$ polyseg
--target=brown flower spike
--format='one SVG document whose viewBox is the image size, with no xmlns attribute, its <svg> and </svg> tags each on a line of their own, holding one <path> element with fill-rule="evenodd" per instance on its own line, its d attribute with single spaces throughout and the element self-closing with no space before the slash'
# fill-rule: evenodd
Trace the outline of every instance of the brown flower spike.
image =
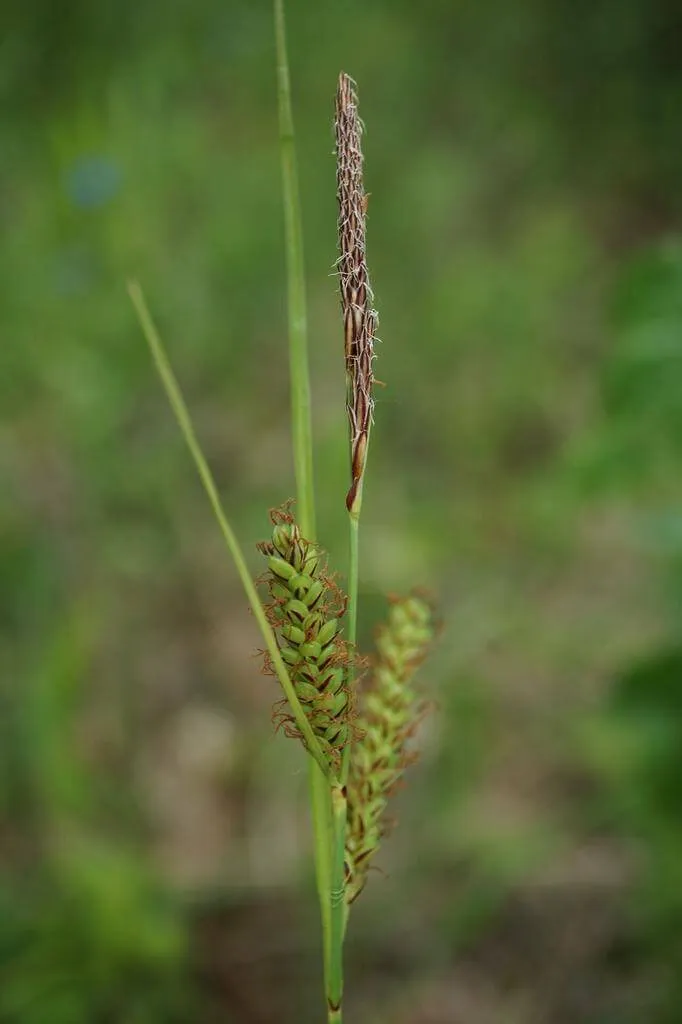
<svg viewBox="0 0 682 1024">
<path fill-rule="evenodd" d="M 336 137 L 339 256 L 337 263 L 339 274 L 344 330 L 347 391 L 347 406 L 350 430 L 352 483 L 346 498 L 346 506 L 351 513 L 358 508 L 374 405 L 372 391 L 373 383 L 374 339 L 379 317 L 371 305 L 373 297 L 366 262 L 366 221 L 367 197 L 363 183 L 363 158 L 361 146 L 362 127 L 357 108 L 358 102 L 355 84 L 349 76 L 341 72 L 336 97 L 335 133 Z"/>
</svg>

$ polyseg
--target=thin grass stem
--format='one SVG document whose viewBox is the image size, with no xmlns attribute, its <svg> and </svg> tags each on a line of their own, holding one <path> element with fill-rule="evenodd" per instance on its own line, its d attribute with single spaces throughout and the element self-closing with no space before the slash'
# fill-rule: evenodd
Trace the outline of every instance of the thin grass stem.
<svg viewBox="0 0 682 1024">
<path fill-rule="evenodd" d="M 310 378 L 309 373 L 307 317 L 302 222 L 297 172 L 295 140 L 283 4 L 282 0 L 274 0 L 279 125 L 285 224 L 292 437 L 298 504 L 298 517 L 303 535 L 312 540 L 316 539 Z M 325 777 L 311 761 L 309 770 L 311 818 L 313 827 L 316 880 L 322 924 L 325 988 L 328 995 L 331 966 L 332 901 L 331 897 L 332 817 L 329 788 Z"/>
<path fill-rule="evenodd" d="M 341 1023 L 342 1017 L 343 983 L 343 949 L 346 921 L 345 866 L 345 847 L 347 816 L 347 799 L 345 782 L 337 784 L 332 783 L 331 795 L 333 826 L 333 841 L 331 891 L 331 935 L 330 968 L 328 990 L 328 1021 Z"/>
<path fill-rule="evenodd" d="M 282 0 L 274 0 L 275 19 L 280 146 L 284 204 L 287 281 L 292 435 L 298 505 L 297 516 L 303 535 L 312 540 L 316 540 L 311 409 L 311 390 L 308 363 L 308 335 L 301 209 L 298 185 L 294 131 L 283 5 Z"/>
<path fill-rule="evenodd" d="M 257 592 L 238 541 L 230 525 L 220 499 L 214 479 L 197 438 L 190 415 L 163 344 L 153 321 L 139 283 L 129 282 L 128 291 L 169 401 L 194 463 L 236 568 L 246 595 L 264 640 L 276 674 L 292 710 L 293 716 L 308 749 L 322 772 L 329 775 L 330 769 L 298 699 L 278 647 L 277 641 Z"/>
<path fill-rule="evenodd" d="M 357 642 L 358 598 L 359 576 L 359 538 L 360 504 L 359 502 L 353 512 L 349 513 L 349 555 L 348 578 L 348 607 L 347 611 L 348 623 L 348 640 L 356 648 Z"/>
</svg>

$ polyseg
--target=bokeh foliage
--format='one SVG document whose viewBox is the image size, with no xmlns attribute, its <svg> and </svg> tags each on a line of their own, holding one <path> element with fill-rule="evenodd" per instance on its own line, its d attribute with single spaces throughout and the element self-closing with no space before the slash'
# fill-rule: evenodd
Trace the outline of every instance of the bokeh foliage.
<svg viewBox="0 0 682 1024">
<path fill-rule="evenodd" d="M 679 667 L 682 549 L 680 506 L 682 250 L 673 230 L 680 217 L 682 69 L 681 8 L 670 0 L 580 3 L 494 0 L 459 6 L 437 0 L 312 5 L 290 0 L 288 14 L 307 251 L 321 539 L 340 566 L 345 554 L 346 449 L 340 326 L 334 278 L 335 224 L 331 113 L 335 77 L 341 67 L 358 79 L 365 121 L 371 269 L 381 318 L 378 377 L 388 385 L 378 398 L 364 526 L 364 640 L 383 611 L 382 594 L 423 582 L 439 594 L 445 628 L 430 680 L 440 709 L 425 733 L 423 762 L 400 801 L 401 826 L 387 854 L 390 881 L 373 880 L 357 939 L 357 1020 L 451 1020 L 434 993 L 467 988 L 452 953 L 489 948 L 508 900 L 556 870 L 576 886 L 575 855 L 607 840 L 625 914 L 597 963 L 592 1011 L 576 1009 L 572 1020 L 665 1020 L 679 963 Z M 186 889 L 296 887 L 306 864 L 297 753 L 271 735 L 267 711 L 274 695 L 249 657 L 258 641 L 159 389 L 125 295 L 126 276 L 142 279 L 192 405 L 203 441 L 245 545 L 267 535 L 267 510 L 292 494 L 284 320 L 284 267 L 270 7 L 244 0 L 96 5 L 28 1 L 7 11 L 0 86 L 6 118 L 0 185 L 0 291 L 4 342 L 0 349 L 0 669 L 0 1019 L 19 1024 L 59 1023 L 185 1020 L 193 922 L 178 898 Z M 639 987 L 622 1006 L 612 995 L 620 941 Z M 406 964 L 392 974 L 375 951 L 386 948 L 387 919 L 404 940 Z M 511 1019 L 508 986 L 493 964 L 488 975 L 500 1002 L 491 1019 Z"/>
</svg>

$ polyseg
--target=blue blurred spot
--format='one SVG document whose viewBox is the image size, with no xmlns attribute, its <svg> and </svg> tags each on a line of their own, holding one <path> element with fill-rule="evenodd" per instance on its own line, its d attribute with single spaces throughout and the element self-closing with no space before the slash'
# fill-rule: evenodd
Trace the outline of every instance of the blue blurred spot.
<svg viewBox="0 0 682 1024">
<path fill-rule="evenodd" d="M 74 204 L 81 209 L 93 209 L 103 206 L 113 198 L 121 185 L 121 173 L 118 167 L 111 159 L 100 156 L 89 156 L 78 159 L 67 174 L 65 186 L 67 193 Z"/>
</svg>

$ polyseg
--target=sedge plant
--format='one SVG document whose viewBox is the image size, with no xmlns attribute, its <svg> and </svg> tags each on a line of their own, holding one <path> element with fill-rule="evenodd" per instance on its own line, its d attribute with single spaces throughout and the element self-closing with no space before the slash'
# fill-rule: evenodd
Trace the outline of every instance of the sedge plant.
<svg viewBox="0 0 682 1024">
<path fill-rule="evenodd" d="M 328 1024 L 343 1024 L 343 947 L 350 908 L 365 887 L 371 862 L 387 832 L 386 807 L 391 794 L 414 755 L 409 744 L 425 707 L 412 682 L 434 635 L 431 604 L 417 592 L 391 599 L 386 623 L 377 630 L 375 652 L 367 659 L 358 655 L 357 642 L 360 516 L 374 406 L 374 342 L 378 318 L 373 306 L 366 256 L 367 195 L 363 183 L 362 131 L 355 83 L 345 72 L 339 76 L 335 107 L 339 254 L 337 264 L 340 286 L 351 478 L 345 501 L 349 524 L 349 556 L 346 594 L 341 590 L 317 541 L 302 223 L 297 178 L 290 82 L 282 0 L 274 0 L 280 145 L 285 222 L 292 441 L 296 481 L 296 499 L 271 512 L 271 535 L 257 546 L 264 560 L 262 576 L 254 582 L 193 427 L 191 417 L 139 284 L 131 282 L 128 290 L 162 382 L 265 643 L 263 671 L 276 677 L 283 693 L 274 710 L 274 720 L 286 735 L 299 740 L 308 760 L 316 874 L 323 938 L 324 983 Z"/>
</svg>

